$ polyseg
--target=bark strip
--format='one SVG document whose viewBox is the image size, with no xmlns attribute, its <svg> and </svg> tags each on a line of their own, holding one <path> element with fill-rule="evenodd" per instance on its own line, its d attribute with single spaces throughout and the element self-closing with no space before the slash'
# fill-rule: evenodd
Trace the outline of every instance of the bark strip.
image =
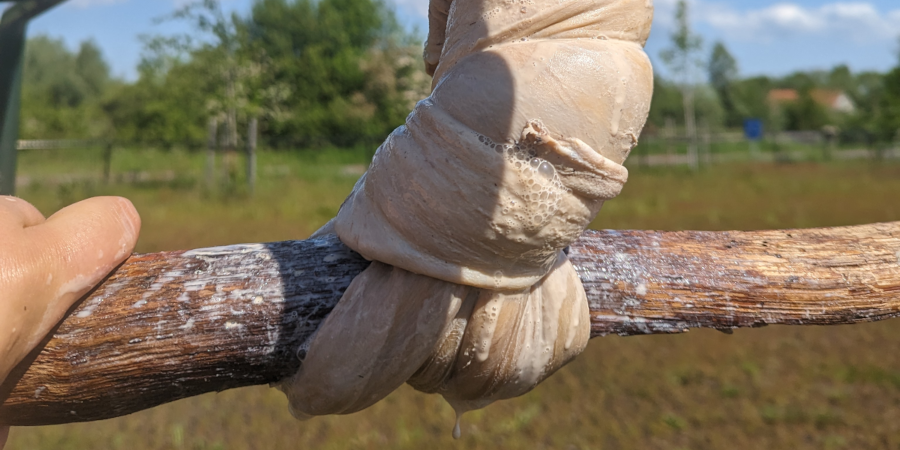
<svg viewBox="0 0 900 450">
<path fill-rule="evenodd" d="M 0 425 L 27 426 L 89 421 L 117 417 L 197 394 L 278 381 L 299 366 L 298 350 L 340 298 L 350 281 L 369 264 L 333 237 L 323 239 L 234 246 L 133 256 L 74 309 L 40 351 L 1 387 Z M 724 330 L 773 324 L 804 325 L 845 324 L 889 319 L 900 315 L 900 222 L 838 228 L 736 232 L 588 231 L 568 252 L 583 282 L 592 308 L 592 336 L 676 333 L 702 327 Z"/>
</svg>

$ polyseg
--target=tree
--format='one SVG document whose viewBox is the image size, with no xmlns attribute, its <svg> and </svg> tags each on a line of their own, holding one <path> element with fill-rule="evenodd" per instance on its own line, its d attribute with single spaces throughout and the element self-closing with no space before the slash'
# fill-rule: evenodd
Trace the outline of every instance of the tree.
<svg viewBox="0 0 900 450">
<path fill-rule="evenodd" d="M 690 25 L 688 6 L 686 0 L 679 0 L 675 16 L 676 22 L 676 30 L 670 36 L 673 46 L 661 52 L 661 57 L 677 79 L 682 92 L 684 115 L 685 130 L 689 140 L 689 156 L 692 167 L 696 168 L 699 163 L 697 149 L 696 119 L 694 108 L 694 100 L 695 88 L 698 78 L 697 74 L 703 65 L 702 59 L 698 55 L 702 48 L 702 38 L 693 32 Z"/>
<path fill-rule="evenodd" d="M 799 91 L 810 90 L 827 84 L 828 80 L 828 74 L 823 71 L 816 71 L 810 72 L 796 71 L 780 79 L 778 84 L 780 88 L 793 89 Z"/>
<path fill-rule="evenodd" d="M 716 90 L 727 89 L 737 79 L 738 73 L 738 69 L 736 60 L 730 53 L 722 42 L 717 42 L 713 48 L 708 67 L 709 82 Z"/>
<path fill-rule="evenodd" d="M 884 76 L 884 91 L 880 102 L 881 112 L 878 123 L 879 133 L 884 140 L 900 140 L 900 65 Z"/>
<path fill-rule="evenodd" d="M 654 85 L 650 111 L 649 110 L 648 122 L 653 124 L 657 128 L 663 128 L 668 120 L 677 116 L 683 114 L 683 104 L 679 87 L 659 76 L 654 76 Z"/>
<path fill-rule="evenodd" d="M 897 39 L 897 46 L 895 50 L 896 50 L 897 63 L 897 67 L 900 67 L 900 36 L 898 36 Z"/>
<path fill-rule="evenodd" d="M 120 140 L 197 147 L 204 144 L 211 115 L 223 123 L 225 148 L 237 148 L 237 131 L 248 120 L 257 116 L 269 143 L 297 146 L 371 144 L 402 124 L 413 104 L 429 93 L 430 79 L 423 70 L 420 39 L 402 30 L 390 9 L 378 0 L 256 0 L 249 16 L 224 13 L 216 0 L 197 0 L 160 19 L 186 21 L 191 27 L 186 34 L 143 36 L 144 48 L 136 82 L 128 84 L 111 79 L 108 67 L 94 44 L 85 42 L 77 52 L 68 51 L 62 42 L 40 37 L 30 42 L 25 80 L 26 109 L 23 113 L 23 135 L 43 138 L 103 136 Z"/>
<path fill-rule="evenodd" d="M 103 106 L 113 125 L 113 137 L 121 141 L 152 143 L 156 145 L 198 147 L 205 142 L 207 120 L 209 116 L 208 93 L 215 89 L 209 75 L 202 66 L 190 60 L 181 60 L 170 53 L 152 55 L 146 54 L 139 67 L 139 79 L 134 83 L 116 88 L 104 101 Z"/>
<path fill-rule="evenodd" d="M 845 64 L 840 64 L 842 65 L 835 66 L 828 74 L 826 83 L 829 88 L 841 90 L 852 96 L 855 94 L 856 88 L 856 81 L 849 67 Z"/>
<path fill-rule="evenodd" d="M 742 118 L 737 114 L 732 89 L 734 83 L 738 78 L 738 69 L 737 62 L 722 42 L 717 42 L 714 46 L 708 65 L 708 72 L 709 82 L 717 94 L 727 117 L 726 123 L 733 126 L 739 124 Z"/>
<path fill-rule="evenodd" d="M 770 90 L 775 87 L 774 81 L 768 77 L 764 76 L 758 76 L 737 81 L 733 84 L 731 93 L 733 97 L 737 115 L 742 118 L 749 117 L 762 119 L 766 124 L 767 129 L 776 130 L 781 128 L 782 124 L 777 123 L 777 117 L 773 117 L 771 105 L 767 102 L 767 95 Z"/>
<path fill-rule="evenodd" d="M 291 105 L 294 113 L 271 124 L 270 132 L 283 142 L 319 145 L 324 144 L 351 145 L 379 140 L 403 122 L 411 106 L 410 97 L 419 100 L 427 93 L 428 79 L 422 68 L 420 40 L 403 32 L 387 7 L 378 0 L 260 0 L 254 4 L 251 15 L 246 24 L 251 46 L 268 55 L 273 61 L 272 78 L 293 87 L 287 103 Z"/>
<path fill-rule="evenodd" d="M 795 101 L 784 105 L 783 109 L 785 124 L 785 129 L 792 130 L 799 130 L 816 131 L 821 130 L 824 125 L 833 125 L 831 118 L 826 108 L 815 100 L 812 96 L 810 90 L 803 90 L 798 93 L 800 97 Z"/>
<path fill-rule="evenodd" d="M 26 139 L 73 138 L 88 138 L 99 137 L 108 132 L 108 121 L 99 106 L 102 98 L 114 84 L 110 78 L 109 69 L 98 47 L 91 41 L 84 41 L 76 54 L 70 51 L 62 41 L 43 36 L 37 36 L 27 41 L 24 65 L 22 115 L 20 136 Z"/>
<path fill-rule="evenodd" d="M 93 42 L 89 40 L 81 43 L 78 54 L 76 55 L 74 63 L 75 74 L 83 81 L 85 93 L 88 97 L 98 97 L 102 95 L 109 86 L 110 80 L 110 69 L 103 57 L 100 48 Z"/>
<path fill-rule="evenodd" d="M 194 34 L 177 35 L 167 38 L 158 38 L 150 45 L 169 45 L 180 51 L 189 52 L 196 63 L 201 63 L 218 80 L 210 86 L 219 87 L 208 93 L 208 105 L 211 115 L 221 117 L 225 125 L 225 147 L 227 152 L 234 152 L 238 144 L 237 119 L 239 106 L 247 104 L 245 91 L 240 97 L 238 92 L 252 71 L 252 61 L 239 55 L 241 44 L 238 28 L 241 21 L 237 15 L 226 16 L 218 0 L 196 0 L 185 5 L 172 14 L 171 19 L 188 21 L 194 28 Z"/>
</svg>

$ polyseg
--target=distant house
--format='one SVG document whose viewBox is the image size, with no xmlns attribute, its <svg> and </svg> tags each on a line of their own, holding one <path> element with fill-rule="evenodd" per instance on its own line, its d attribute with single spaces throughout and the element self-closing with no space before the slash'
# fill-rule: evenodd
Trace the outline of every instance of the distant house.
<svg viewBox="0 0 900 450">
<path fill-rule="evenodd" d="M 844 113 L 854 113 L 856 110 L 855 104 L 844 91 L 824 89 L 812 89 L 810 93 L 811 98 L 817 103 L 832 111 Z M 767 96 L 767 100 L 770 104 L 775 105 L 797 101 L 800 97 L 799 93 L 793 89 L 771 89 Z"/>
<path fill-rule="evenodd" d="M 773 89 L 768 92 L 767 99 L 770 104 L 775 105 L 796 101 L 799 99 L 799 95 L 797 91 L 793 89 Z"/>
<path fill-rule="evenodd" d="M 845 113 L 854 113 L 856 110 L 855 104 L 844 91 L 835 90 L 815 89 L 810 92 L 811 97 L 818 103 L 834 111 Z"/>
</svg>

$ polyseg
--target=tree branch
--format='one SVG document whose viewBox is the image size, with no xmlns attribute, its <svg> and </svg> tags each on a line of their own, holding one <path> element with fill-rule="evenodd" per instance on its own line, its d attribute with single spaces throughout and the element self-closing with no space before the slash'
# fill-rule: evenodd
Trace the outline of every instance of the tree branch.
<svg viewBox="0 0 900 450">
<path fill-rule="evenodd" d="M 325 239 L 234 246 L 133 256 L 73 310 L 42 349 L 23 362 L 0 389 L 0 398 L 8 397 L 0 408 L 1 425 L 40 425 L 97 420 L 116 417 L 201 393 L 278 381 L 293 372 L 300 364 L 295 352 L 331 310 L 353 278 L 369 264 L 331 236 Z M 588 231 L 569 251 L 590 300 L 593 336 L 677 333 L 700 327 L 724 330 L 778 324 L 843 324 L 883 320 L 900 315 L 900 222 L 839 228 L 742 232 Z"/>
</svg>

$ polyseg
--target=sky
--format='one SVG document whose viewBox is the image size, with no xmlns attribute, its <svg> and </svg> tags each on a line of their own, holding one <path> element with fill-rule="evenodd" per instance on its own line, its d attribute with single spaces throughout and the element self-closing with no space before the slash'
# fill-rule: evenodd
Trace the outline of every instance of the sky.
<svg viewBox="0 0 900 450">
<path fill-rule="evenodd" d="M 690 0 L 692 25 L 702 37 L 707 50 L 717 41 L 722 41 L 737 59 L 742 76 L 766 75 L 779 76 L 799 70 L 825 70 L 844 63 L 855 72 L 868 70 L 885 71 L 898 64 L 900 48 L 900 0 Z M 190 0 L 69 0 L 31 22 L 29 36 L 43 34 L 62 39 L 74 50 L 82 40 L 92 39 L 101 47 L 116 76 L 129 80 L 135 80 L 142 47 L 139 35 L 168 34 L 185 30 L 187 25 L 156 20 Z M 656 12 L 652 34 L 646 48 L 658 71 L 665 76 L 666 72 L 658 56 L 661 50 L 667 47 L 674 20 L 675 0 L 654 0 Z M 427 26 L 427 0 L 387 0 L 395 9 L 402 24 L 410 29 L 418 29 L 423 36 Z M 221 0 L 226 10 L 248 13 L 253 0 Z"/>
</svg>

